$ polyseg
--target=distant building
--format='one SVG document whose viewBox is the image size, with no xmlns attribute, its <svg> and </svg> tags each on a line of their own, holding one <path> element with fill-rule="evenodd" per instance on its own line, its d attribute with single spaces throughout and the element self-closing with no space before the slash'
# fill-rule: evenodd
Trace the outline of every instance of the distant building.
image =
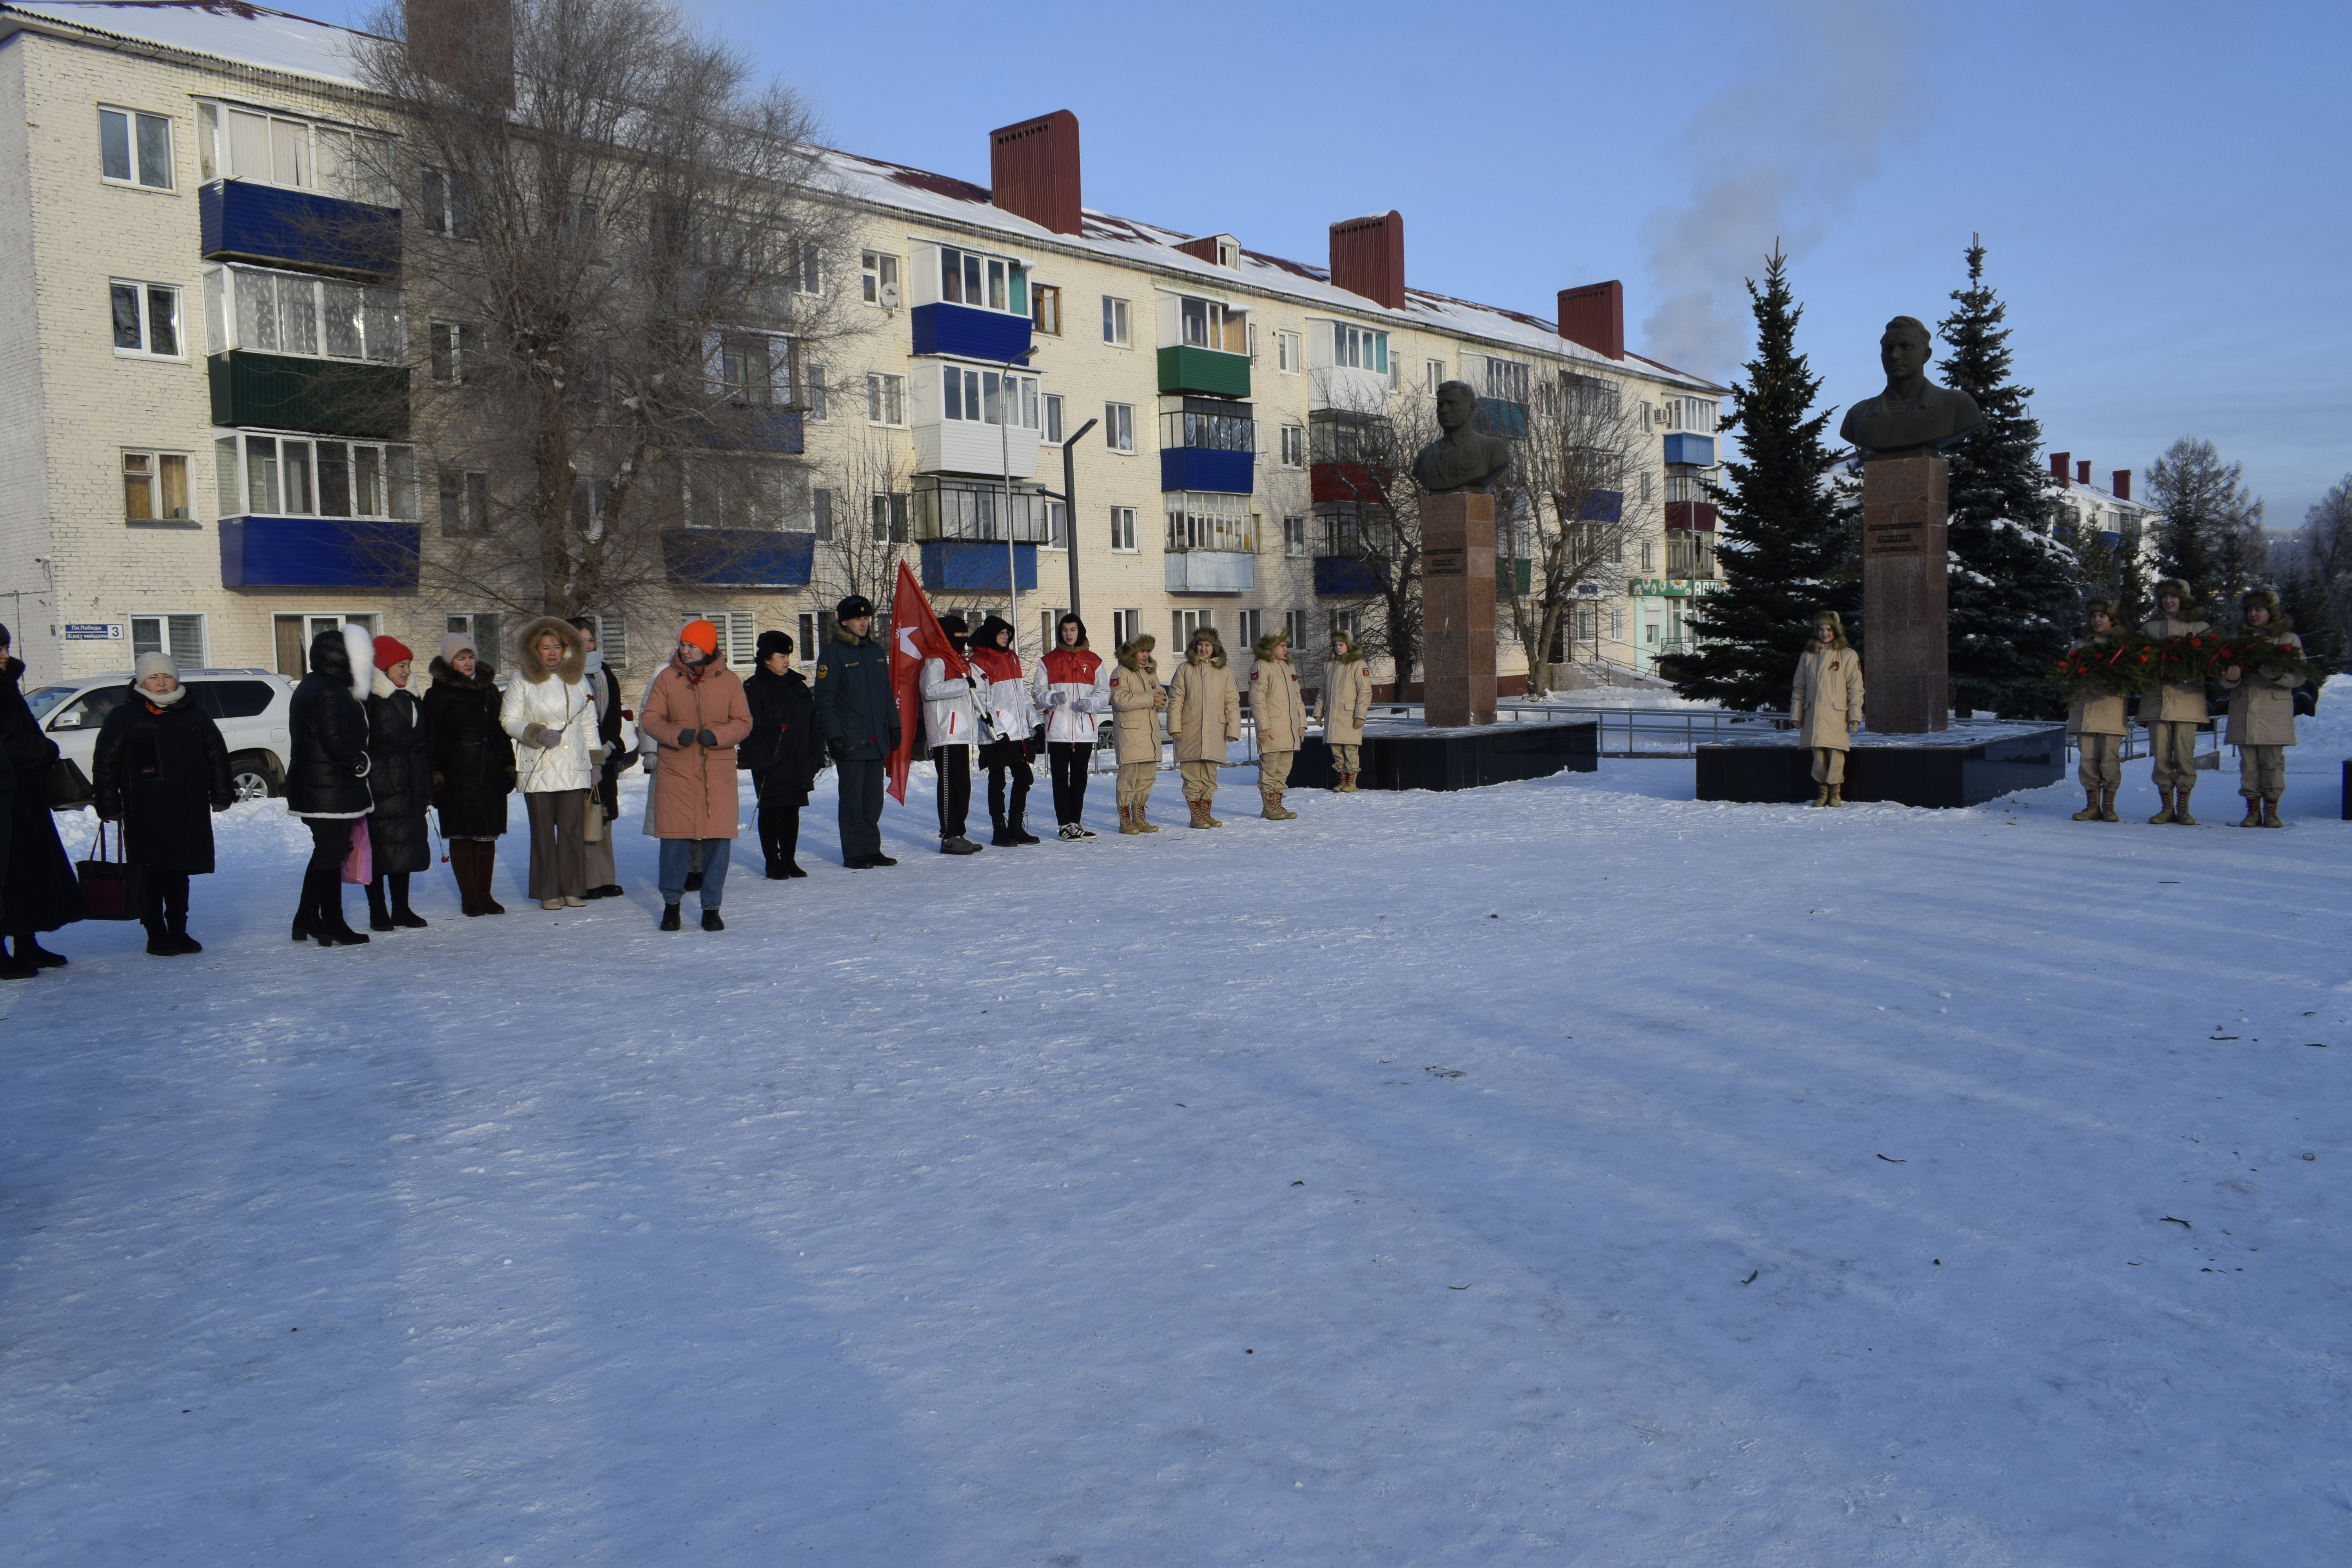
<svg viewBox="0 0 2352 1568">
<path fill-rule="evenodd" d="M 2143 550 L 2161 515 L 2158 509 L 2132 499 L 2132 470 L 2113 470 L 2107 489 L 2092 483 L 2092 462 L 2074 459 L 2070 452 L 2055 451 L 2049 454 L 2050 474 L 2058 489 L 2053 504 L 2053 528 L 2063 536 L 2070 533 L 2084 549 L 2101 545 L 2113 553 L 2113 580 L 2105 585 L 2111 594 L 2121 594 L 2124 574 L 2137 562 L 2146 574 L 2147 559 Z"/>
</svg>

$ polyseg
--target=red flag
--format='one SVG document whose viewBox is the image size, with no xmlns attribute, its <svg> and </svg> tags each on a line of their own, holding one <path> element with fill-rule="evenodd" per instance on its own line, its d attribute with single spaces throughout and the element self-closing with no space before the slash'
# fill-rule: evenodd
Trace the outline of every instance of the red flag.
<svg viewBox="0 0 2352 1568">
<path fill-rule="evenodd" d="M 920 689 L 921 668 L 927 659 L 942 658 L 948 676 L 969 675 L 969 666 L 944 632 L 906 562 L 899 562 L 891 611 L 891 679 L 900 721 L 900 743 L 888 756 L 889 794 L 903 805 L 910 767 L 920 743 L 924 706 Z"/>
</svg>

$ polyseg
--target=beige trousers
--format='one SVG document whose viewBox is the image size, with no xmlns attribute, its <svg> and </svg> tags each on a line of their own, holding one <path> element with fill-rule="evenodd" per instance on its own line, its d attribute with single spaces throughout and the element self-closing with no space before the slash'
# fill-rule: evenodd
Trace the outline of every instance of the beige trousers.
<svg viewBox="0 0 2352 1568">
<path fill-rule="evenodd" d="M 1295 751 L 1261 752 L 1259 785 L 1262 795 L 1279 795 L 1286 790 L 1287 781 L 1297 754 Z"/>
<path fill-rule="evenodd" d="M 2078 781 L 2086 792 L 2119 789 L 2121 782 L 2120 756 L 2123 737 L 2119 735 L 2085 732 L 2078 734 Z"/>
<path fill-rule="evenodd" d="M 587 887 L 583 820 L 589 792 L 583 789 L 525 793 L 530 832 L 528 895 L 534 900 L 583 896 Z"/>
<path fill-rule="evenodd" d="M 2250 799 L 2259 797 L 2276 803 L 2283 795 L 2285 781 L 2284 754 L 2285 747 L 2282 745 L 2247 746 L 2240 747 L 2241 795 Z"/>
<path fill-rule="evenodd" d="M 1842 785 L 1844 776 L 1846 752 L 1836 748 L 1816 747 L 1811 749 L 1811 776 L 1818 783 Z"/>
<path fill-rule="evenodd" d="M 1334 772 L 1344 774 L 1354 774 L 1360 771 L 1360 746 L 1357 744 L 1334 743 L 1328 746 Z"/>
<path fill-rule="evenodd" d="M 2196 783 L 2195 753 L 2198 727 L 2193 721 L 2158 721 L 2147 726 L 2153 762 L 2153 781 L 2159 791 L 2193 788 Z"/>
<path fill-rule="evenodd" d="M 1149 762 L 1118 763 L 1116 788 L 1117 805 L 1129 806 L 1145 802 L 1151 793 L 1158 765 Z"/>
<path fill-rule="evenodd" d="M 1183 795 L 1188 801 L 1196 800 L 1205 801 L 1213 798 L 1218 784 L 1219 764 L 1213 762 L 1201 761 L 1197 762 L 1184 762 L 1180 764 Z"/>
</svg>

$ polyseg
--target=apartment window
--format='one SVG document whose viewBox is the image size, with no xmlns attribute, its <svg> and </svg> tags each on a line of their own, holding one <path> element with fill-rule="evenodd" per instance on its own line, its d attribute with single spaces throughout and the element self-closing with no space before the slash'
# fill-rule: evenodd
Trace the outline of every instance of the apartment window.
<svg viewBox="0 0 2352 1568">
<path fill-rule="evenodd" d="M 600 615 L 589 616 L 594 622 L 597 648 L 606 668 L 625 668 L 628 662 L 628 645 L 625 621 L 622 616 Z"/>
<path fill-rule="evenodd" d="M 1285 516 L 1282 521 L 1284 554 L 1290 557 L 1306 557 L 1311 553 L 1309 520 L 1306 515 Z"/>
<path fill-rule="evenodd" d="M 1178 320 L 1180 341 L 1185 346 L 1202 347 L 1226 353 L 1244 353 L 1247 352 L 1246 313 L 1217 301 L 1181 296 L 1178 302 Z"/>
<path fill-rule="evenodd" d="M 610 503 L 611 479 L 605 477 L 575 474 L 572 494 L 572 521 L 583 537 L 593 540 L 602 538 Z M 445 473 L 442 482 L 444 488 L 442 512 L 445 531 L 448 531 L 450 515 L 446 487 L 449 480 Z M 480 521 L 473 526 L 477 532 L 487 529 L 487 508 L 486 496 Z M 462 520 L 465 510 L 461 504 L 458 514 Z"/>
<path fill-rule="evenodd" d="M 1643 502 L 1651 502 L 1654 499 L 1653 473 L 1645 469 L 1639 475 L 1639 500 Z"/>
<path fill-rule="evenodd" d="M 110 284 L 113 346 L 118 355 L 180 358 L 184 356 L 180 318 L 180 289 L 173 286 L 117 280 Z"/>
<path fill-rule="evenodd" d="M 1214 611 L 1211 609 L 1194 610 L 1178 610 L 1171 612 L 1171 631 L 1176 658 L 1179 662 L 1189 654 L 1192 639 L 1202 629 L 1214 629 Z"/>
<path fill-rule="evenodd" d="M 1613 420 L 1621 410 L 1621 392 L 1617 384 L 1603 379 L 1562 371 L 1559 379 L 1565 407 L 1572 413 L 1596 415 Z"/>
<path fill-rule="evenodd" d="M 1337 609 L 1328 612 L 1328 634 L 1335 640 L 1343 634 L 1352 642 L 1359 637 L 1360 612 L 1350 609 L 1345 610 Z"/>
<path fill-rule="evenodd" d="M 945 419 L 1037 427 L 1039 415 L 1037 377 L 987 371 L 977 371 L 950 364 L 940 366 L 942 416 Z"/>
<path fill-rule="evenodd" d="M 1640 570 L 1645 574 L 1655 571 L 1655 541 L 1646 539 L 1641 543 L 1640 555 Z"/>
<path fill-rule="evenodd" d="M 887 309 L 896 308 L 900 301 L 899 258 L 893 255 L 868 250 L 861 256 L 861 291 L 863 302 Z"/>
<path fill-rule="evenodd" d="M 796 285 L 798 293 L 811 296 L 821 295 L 823 291 L 823 259 L 821 247 L 814 241 L 803 241 L 799 249 Z"/>
<path fill-rule="evenodd" d="M 1114 451 L 1131 453 L 1135 451 L 1132 405 L 1119 403 L 1107 403 L 1105 406 L 1105 437 L 1107 445 Z"/>
<path fill-rule="evenodd" d="M 1059 395 L 1045 395 L 1043 401 L 1043 438 L 1046 443 L 1060 444 L 1064 439 L 1063 397 Z"/>
<path fill-rule="evenodd" d="M 1039 332 L 1053 335 L 1061 335 L 1060 289 L 1053 286 L 1033 286 L 1031 292 L 1031 312 L 1034 328 Z"/>
<path fill-rule="evenodd" d="M 1609 613 L 1609 636 L 1611 640 L 1621 642 L 1624 640 L 1625 626 L 1625 616 L 1622 607 L 1612 607 Z"/>
<path fill-rule="evenodd" d="M 1284 631 L 1294 649 L 1294 659 L 1309 647 L 1310 632 L 1309 626 L 1312 611 L 1293 609 L 1284 612 Z"/>
<path fill-rule="evenodd" d="M 1263 632 L 1263 613 L 1261 609 L 1251 608 L 1238 611 L 1236 616 L 1235 651 L 1253 650 Z"/>
<path fill-rule="evenodd" d="M 205 617 L 200 614 L 173 614 L 147 616 L 131 616 L 131 650 L 134 659 L 149 653 L 165 653 L 184 670 L 204 667 L 206 663 Z"/>
<path fill-rule="evenodd" d="M 441 469 L 438 483 L 439 516 L 442 531 L 448 535 L 479 535 L 488 531 L 488 474 L 482 471 Z M 579 510 L 580 500 L 575 489 L 575 513 Z"/>
<path fill-rule="evenodd" d="M 220 515 L 293 515 L 415 519 L 417 501 L 414 451 L 412 447 L 242 432 L 215 439 L 215 468 Z"/>
<path fill-rule="evenodd" d="M 478 361 L 482 353 L 482 333 L 479 326 L 472 323 L 433 322 L 430 326 L 430 376 L 434 382 L 455 384 L 466 381 L 469 371 L 479 374 Z"/>
<path fill-rule="evenodd" d="M 476 222 L 468 195 L 458 177 L 438 171 L 426 171 L 423 179 L 425 225 L 429 232 L 463 241 L 477 238 Z"/>
<path fill-rule="evenodd" d="M 122 109 L 100 107 L 101 174 L 105 181 L 163 190 L 173 189 L 172 157 L 172 122 L 168 117 Z"/>
<path fill-rule="evenodd" d="M 827 419 L 826 372 L 824 365 L 811 363 L 804 367 L 800 402 L 809 419 L 819 422 Z"/>
<path fill-rule="evenodd" d="M 205 183 L 219 178 L 319 189 L 339 197 L 385 206 L 399 206 L 401 198 L 386 185 L 391 165 L 388 140 L 335 126 L 276 116 L 212 101 L 200 101 L 196 110 L 199 175 Z"/>
<path fill-rule="evenodd" d="M 1112 616 L 1113 648 L 1124 648 L 1140 635 L 1140 611 L 1137 609 L 1115 609 Z"/>
<path fill-rule="evenodd" d="M 1486 396 L 1526 405 L 1529 395 L 1529 367 L 1525 363 L 1489 356 L 1486 361 Z"/>
<path fill-rule="evenodd" d="M 1341 322 L 1334 322 L 1334 363 L 1339 366 L 1362 369 L 1383 374 L 1389 374 L 1388 333 Z"/>
<path fill-rule="evenodd" d="M 1255 552 L 1255 516 L 1248 509 L 1248 497 L 1219 492 L 1170 492 L 1163 497 L 1167 521 L 1167 549 L 1172 552 L 1196 551 L 1248 553 Z"/>
<path fill-rule="evenodd" d="M 1709 399 L 1693 396 L 1669 396 L 1663 401 L 1664 421 L 1668 431 L 1684 431 L 1700 434 L 1715 434 L 1718 426 L 1719 405 Z"/>
<path fill-rule="evenodd" d="M 395 363 L 405 353 L 404 318 L 397 288 L 357 284 L 235 265 L 206 268 L 203 279 L 208 353 L 239 350 L 380 363 Z"/>
<path fill-rule="evenodd" d="M 189 458 L 184 454 L 126 450 L 121 455 L 126 521 L 190 521 L 192 517 L 188 479 Z"/>
<path fill-rule="evenodd" d="M 1285 331 L 1275 333 L 1276 367 L 1281 374 L 1297 374 L 1300 368 L 1299 341 L 1297 333 Z"/>
<path fill-rule="evenodd" d="M 815 488 L 811 490 L 812 516 L 812 531 L 818 542 L 830 542 L 834 539 L 835 490 L 825 488 Z"/>
<path fill-rule="evenodd" d="M 872 542 L 897 544 L 908 542 L 910 538 L 910 496 L 908 492 L 873 493 L 869 499 L 869 535 Z"/>
<path fill-rule="evenodd" d="M 711 383 L 710 391 L 740 407 L 789 406 L 792 402 L 792 340 L 763 333 L 713 333 L 707 345 L 707 374 Z"/>
<path fill-rule="evenodd" d="M 1111 535 L 1111 549 L 1117 552 L 1136 552 L 1139 548 L 1137 541 L 1137 521 L 1138 509 L 1131 507 L 1111 507 L 1110 511 Z"/>
<path fill-rule="evenodd" d="M 1048 500 L 1045 504 L 1046 526 L 1045 547 L 1055 550 L 1066 550 L 1068 546 L 1066 506 L 1063 501 Z"/>
<path fill-rule="evenodd" d="M 869 423 L 886 426 L 903 426 L 905 422 L 905 379 L 902 375 L 870 372 L 866 377 L 867 411 Z"/>
<path fill-rule="evenodd" d="M 1107 296 L 1102 298 L 1102 333 L 1104 342 L 1116 346 L 1130 346 L 1129 300 Z"/>
<path fill-rule="evenodd" d="M 705 610 L 692 613 L 690 617 L 709 620 L 719 634 L 719 652 L 729 664 L 740 669 L 749 670 L 756 665 L 757 617 L 750 611 Z"/>
<path fill-rule="evenodd" d="M 1424 381 L 1424 390 L 1433 395 L 1447 377 L 1445 362 L 1440 359 L 1432 359 L 1425 362 Z"/>
<path fill-rule="evenodd" d="M 1005 258 L 940 247 L 940 299 L 947 302 L 1022 315 L 1030 314 L 1025 268 Z"/>
<path fill-rule="evenodd" d="M 1307 432 L 1303 426 L 1285 425 L 1280 427 L 1280 447 L 1281 462 L 1287 467 L 1301 467 L 1307 464 Z"/>
</svg>

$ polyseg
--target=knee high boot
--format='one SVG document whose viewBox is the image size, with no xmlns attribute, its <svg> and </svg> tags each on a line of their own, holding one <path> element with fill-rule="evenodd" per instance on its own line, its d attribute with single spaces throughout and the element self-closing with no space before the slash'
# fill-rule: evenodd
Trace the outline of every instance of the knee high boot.
<svg viewBox="0 0 2352 1568">
<path fill-rule="evenodd" d="M 394 929 L 392 916 L 387 907 L 384 875 L 380 874 L 365 885 L 365 895 L 369 909 L 369 929 L 377 932 L 389 932 Z"/>
<path fill-rule="evenodd" d="M 493 887 L 497 846 L 497 839 L 484 839 L 476 843 L 476 876 L 479 913 L 487 915 L 501 915 L 508 910 L 494 899 Z"/>
<path fill-rule="evenodd" d="M 415 914 L 410 904 L 411 873 L 390 873 L 388 878 L 391 917 L 395 927 L 424 930 L 429 923 L 424 919 Z"/>
</svg>

